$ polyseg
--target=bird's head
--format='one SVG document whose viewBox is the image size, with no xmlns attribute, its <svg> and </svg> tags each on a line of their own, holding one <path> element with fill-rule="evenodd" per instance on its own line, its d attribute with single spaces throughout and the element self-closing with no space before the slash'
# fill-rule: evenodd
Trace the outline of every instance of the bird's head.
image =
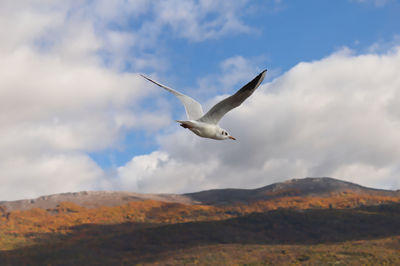
<svg viewBox="0 0 400 266">
<path fill-rule="evenodd" d="M 217 132 L 217 137 L 222 140 L 229 139 L 235 140 L 237 139 L 233 137 L 224 129 L 220 128 Z"/>
</svg>

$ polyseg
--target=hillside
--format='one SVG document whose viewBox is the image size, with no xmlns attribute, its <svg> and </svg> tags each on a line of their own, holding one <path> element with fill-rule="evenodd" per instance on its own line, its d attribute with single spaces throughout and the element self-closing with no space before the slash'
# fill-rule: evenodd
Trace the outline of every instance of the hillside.
<svg viewBox="0 0 400 266">
<path fill-rule="evenodd" d="M 49 209 L 56 208 L 61 202 L 70 202 L 86 208 L 95 208 L 103 206 L 118 206 L 132 202 L 138 202 L 147 200 L 151 200 L 163 202 L 173 202 L 185 204 L 190 204 L 194 203 L 191 198 L 183 195 L 171 194 L 145 194 L 130 192 L 99 191 L 98 191 L 81 191 L 83 192 L 64 193 L 44 196 L 34 199 L 29 199 L 13 201 L 0 201 L 0 205 L 7 209 L 8 211 L 23 210 L 28 210 L 34 208 Z"/>
<path fill-rule="evenodd" d="M 250 259 L 255 263 L 263 262 L 267 264 L 296 263 L 326 264 L 340 262 L 347 264 L 359 261 L 391 264 L 400 261 L 400 198 L 399 191 L 379 190 L 365 187 L 331 178 L 306 178 L 290 180 L 256 189 L 230 189 L 212 190 L 182 195 L 168 194 L 144 194 L 125 192 L 81 192 L 44 196 L 36 199 L 5 202 L 0 203 L 0 264 L 10 265 L 33 264 L 134 264 L 138 263 L 201 264 L 224 264 L 247 263 Z"/>
<path fill-rule="evenodd" d="M 228 205 L 244 203 L 249 204 L 259 201 L 266 201 L 279 198 L 288 197 L 328 197 L 345 193 L 357 195 L 365 195 L 395 197 L 400 196 L 399 191 L 377 189 L 364 187 L 353 183 L 327 177 L 319 178 L 292 179 L 285 182 L 277 183 L 255 189 L 217 189 L 185 194 L 146 194 L 130 192 L 104 191 L 87 191 L 68 193 L 64 193 L 44 196 L 34 199 L 29 199 L 13 201 L 0 201 L 0 205 L 9 211 L 20 210 L 28 210 L 34 208 L 49 209 L 56 208 L 61 202 L 70 202 L 86 208 L 95 208 L 103 206 L 117 206 L 133 202 L 139 202 L 148 200 L 186 204 L 193 205 L 191 204 L 213 205 L 217 206 L 222 205 Z"/>
<path fill-rule="evenodd" d="M 326 177 L 321 178 L 292 179 L 285 182 L 277 183 L 256 189 L 218 189 L 186 194 L 184 195 L 195 201 L 198 201 L 204 204 L 216 205 L 238 203 L 238 202 L 247 203 L 263 200 L 269 200 L 274 198 L 292 196 L 297 196 L 301 197 L 308 196 L 317 196 L 321 197 L 346 192 L 357 194 L 363 194 L 387 196 L 400 196 L 400 191 L 384 190 L 364 187 L 353 183 Z"/>
</svg>

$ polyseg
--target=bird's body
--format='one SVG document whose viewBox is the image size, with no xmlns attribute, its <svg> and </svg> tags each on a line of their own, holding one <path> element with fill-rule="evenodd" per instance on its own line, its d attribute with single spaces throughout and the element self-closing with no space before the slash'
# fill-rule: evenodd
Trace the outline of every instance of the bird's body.
<svg viewBox="0 0 400 266">
<path fill-rule="evenodd" d="M 188 129 L 197 135 L 201 137 L 213 139 L 217 140 L 221 140 L 225 139 L 223 134 L 222 131 L 224 130 L 217 125 L 194 120 L 187 120 L 185 121 L 179 120 L 176 122 L 179 122 L 181 126 Z M 220 134 L 216 133 L 220 132 Z"/>
<path fill-rule="evenodd" d="M 146 79 L 165 89 L 178 97 L 183 104 L 185 108 L 188 120 L 177 120 L 181 126 L 188 129 L 200 137 L 208 138 L 218 140 L 231 139 L 236 140 L 229 133 L 218 125 L 219 120 L 229 111 L 237 107 L 254 92 L 256 88 L 260 85 L 264 78 L 267 70 L 265 70 L 234 94 L 221 101 L 212 107 L 207 113 L 203 115 L 202 106 L 196 101 L 190 97 L 185 95 L 159 83 L 143 75 L 141 76 Z"/>
</svg>

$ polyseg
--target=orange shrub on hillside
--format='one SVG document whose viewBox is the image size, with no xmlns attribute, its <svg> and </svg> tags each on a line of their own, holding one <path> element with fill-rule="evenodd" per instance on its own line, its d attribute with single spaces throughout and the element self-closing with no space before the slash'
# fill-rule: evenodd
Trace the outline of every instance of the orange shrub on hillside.
<svg viewBox="0 0 400 266">
<path fill-rule="evenodd" d="M 188 205 L 177 203 L 171 203 L 149 200 L 129 203 L 124 205 L 111 207 L 105 206 L 97 208 L 86 208 L 70 202 L 62 202 L 56 208 L 47 210 L 36 208 L 25 211 L 16 211 L 8 212 L 0 206 L 0 250 L 10 246 L 13 241 L 26 244 L 25 241 L 34 241 L 35 234 L 54 232 L 62 234 L 70 232 L 74 226 L 86 224 L 120 224 L 130 222 L 133 226 L 141 224 L 178 223 L 197 221 L 212 221 L 225 219 L 256 212 L 263 212 L 283 208 L 307 209 L 314 208 L 352 208 L 364 205 L 375 205 L 383 203 L 400 202 L 400 197 L 393 197 L 369 194 L 359 194 L 351 192 L 338 193 L 323 197 L 305 196 L 307 197 L 293 196 L 297 191 L 287 191 L 284 197 L 279 197 L 268 200 L 254 202 L 247 204 L 242 203 L 220 206 L 196 205 Z"/>
</svg>

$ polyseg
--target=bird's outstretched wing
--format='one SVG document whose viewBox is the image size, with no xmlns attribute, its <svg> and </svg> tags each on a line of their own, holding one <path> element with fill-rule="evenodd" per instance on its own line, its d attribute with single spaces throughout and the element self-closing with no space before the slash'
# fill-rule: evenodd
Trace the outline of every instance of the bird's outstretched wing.
<svg viewBox="0 0 400 266">
<path fill-rule="evenodd" d="M 196 120 L 203 116 L 203 112 L 201 104 L 196 101 L 190 97 L 183 94 L 177 91 L 159 83 L 141 74 L 140 74 L 142 77 L 148 80 L 170 92 L 176 96 L 182 103 L 184 105 L 187 116 L 189 120 Z"/>
<path fill-rule="evenodd" d="M 220 120 L 226 113 L 242 104 L 255 90 L 259 86 L 263 80 L 266 74 L 267 70 L 265 70 L 262 72 L 251 81 L 240 89 L 235 94 L 228 97 L 221 101 L 215 105 L 202 117 L 199 120 L 206 123 L 217 124 Z"/>
</svg>

